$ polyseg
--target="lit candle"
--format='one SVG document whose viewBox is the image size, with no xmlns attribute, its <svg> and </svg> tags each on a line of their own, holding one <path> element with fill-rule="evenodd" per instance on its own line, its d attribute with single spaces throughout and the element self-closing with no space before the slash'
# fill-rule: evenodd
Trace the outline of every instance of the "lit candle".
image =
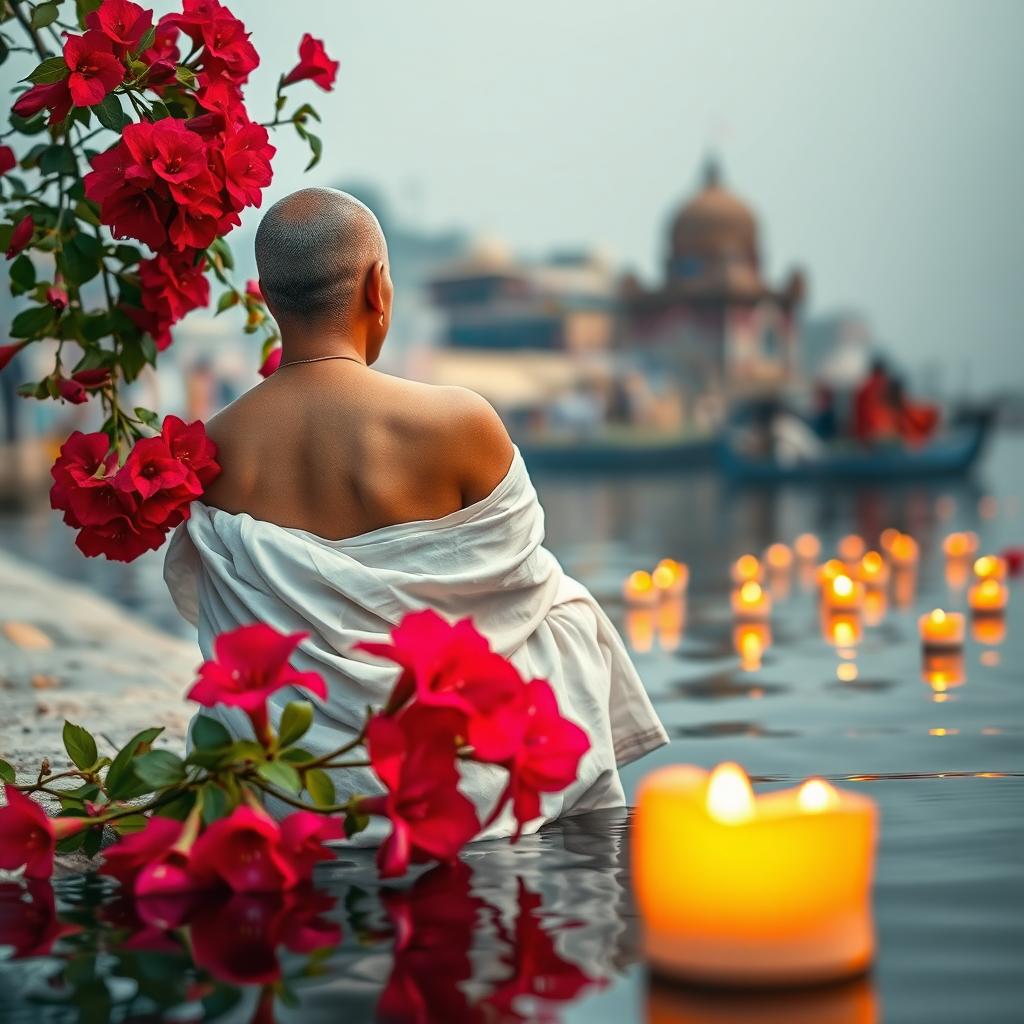
<svg viewBox="0 0 1024 1024">
<path fill-rule="evenodd" d="M 864 555 L 866 548 L 865 540 L 857 534 L 850 534 L 843 537 L 837 545 L 837 552 L 840 559 L 848 565 L 852 565 L 858 562 Z"/>
<path fill-rule="evenodd" d="M 762 567 L 760 562 L 753 554 L 745 554 L 734 562 L 732 568 L 732 578 L 735 583 L 740 584 L 749 581 L 759 582 L 763 575 Z"/>
<path fill-rule="evenodd" d="M 884 588 L 887 584 L 889 579 L 889 567 L 882 555 L 877 551 L 872 550 L 867 552 L 861 559 L 858 572 L 859 579 L 870 589 Z"/>
<path fill-rule="evenodd" d="M 807 781 L 801 786 L 756 797 L 742 768 L 724 763 L 709 774 L 694 766 L 673 766 L 653 772 L 641 784 L 632 836 L 634 885 L 644 925 L 644 949 L 653 966 L 663 972 L 704 983 L 747 986 L 783 986 L 831 980 L 861 974 L 871 962 L 874 946 L 870 907 L 877 814 L 874 802 L 858 793 L 836 789 L 820 778 Z"/>
<path fill-rule="evenodd" d="M 760 620 L 767 619 L 771 612 L 771 597 L 756 581 L 748 580 L 732 592 L 732 606 L 735 617 L 741 620 Z"/>
<path fill-rule="evenodd" d="M 669 558 L 661 560 L 652 573 L 652 581 L 657 591 L 664 596 L 680 596 L 686 592 L 689 579 L 689 571 L 686 565 Z"/>
<path fill-rule="evenodd" d="M 922 678 L 932 690 L 934 703 L 942 703 L 948 701 L 949 697 L 948 691 L 962 685 L 965 681 L 965 665 L 962 651 L 935 651 L 925 650 L 922 666 Z"/>
<path fill-rule="evenodd" d="M 822 591 L 822 598 L 826 606 L 834 610 L 854 610 L 860 608 L 863 602 L 864 594 L 864 585 L 845 573 L 841 573 L 826 583 Z"/>
<path fill-rule="evenodd" d="M 909 567 L 917 564 L 919 556 L 919 549 L 917 543 L 910 535 L 901 533 L 891 540 L 888 550 L 889 558 L 896 567 Z"/>
<path fill-rule="evenodd" d="M 967 559 L 973 557 L 978 547 L 978 539 L 977 534 L 970 532 L 956 532 L 948 535 L 944 540 L 943 549 L 947 559 Z"/>
<path fill-rule="evenodd" d="M 800 535 L 795 539 L 793 547 L 798 558 L 803 562 L 814 561 L 819 557 L 821 549 L 821 543 L 816 535 L 809 533 L 805 533 Z"/>
<path fill-rule="evenodd" d="M 793 560 L 793 552 L 786 544 L 780 543 L 771 544 L 766 550 L 765 555 L 765 560 L 770 570 L 774 572 L 788 572 L 792 566 Z"/>
<path fill-rule="evenodd" d="M 659 600 L 659 594 L 654 585 L 652 575 L 645 571 L 639 570 L 630 574 L 623 587 L 623 595 L 628 605 L 635 606 L 652 606 Z"/>
<path fill-rule="evenodd" d="M 837 559 L 830 559 L 823 564 L 818 568 L 817 577 L 820 586 L 825 587 L 830 584 L 837 577 L 846 573 L 846 568 L 845 563 Z"/>
<path fill-rule="evenodd" d="M 974 562 L 973 569 L 975 575 L 979 580 L 992 578 L 999 580 L 1005 579 L 1007 572 L 1007 563 L 1005 559 L 999 556 L 987 555 L 979 558 Z"/>
<path fill-rule="evenodd" d="M 1008 599 L 1008 589 L 1005 584 L 998 579 L 989 577 L 981 580 L 970 588 L 968 592 L 968 602 L 969 606 L 975 614 L 986 614 L 1001 613 L 1005 610 Z"/>
<path fill-rule="evenodd" d="M 919 620 L 919 630 L 923 646 L 928 649 L 958 649 L 963 646 L 965 633 L 965 620 L 963 614 L 954 612 L 947 612 L 941 609 L 935 609 L 929 613 L 921 616 Z"/>
<path fill-rule="evenodd" d="M 880 535 L 879 542 L 880 547 L 884 552 L 889 553 L 894 542 L 901 534 L 899 530 L 890 527 L 883 530 Z"/>
<path fill-rule="evenodd" d="M 749 622 L 735 625 L 733 631 L 733 640 L 734 648 L 739 656 L 742 670 L 746 672 L 755 672 L 760 670 L 764 652 L 771 646 L 771 629 L 767 623 L 759 623 Z"/>
</svg>

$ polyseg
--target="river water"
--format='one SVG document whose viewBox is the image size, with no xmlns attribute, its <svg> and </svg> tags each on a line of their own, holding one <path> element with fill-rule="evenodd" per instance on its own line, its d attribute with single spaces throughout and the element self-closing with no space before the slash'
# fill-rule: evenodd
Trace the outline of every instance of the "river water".
<svg viewBox="0 0 1024 1024">
<path fill-rule="evenodd" d="M 1016 582 L 1003 632 L 969 636 L 960 679 L 924 678 L 916 617 L 931 607 L 963 608 L 965 589 L 947 573 L 940 542 L 950 529 L 976 529 L 986 552 L 1024 543 L 1021 507 L 1024 437 L 1000 436 L 972 481 L 847 489 L 732 490 L 709 472 L 669 478 L 537 479 L 551 546 L 570 572 L 589 585 L 621 627 L 673 742 L 623 773 L 630 795 L 642 774 L 663 763 L 738 760 L 764 789 L 818 774 L 875 798 L 882 820 L 874 904 L 879 953 L 871 976 L 847 987 L 769 996 L 696 992 L 651 981 L 641 959 L 628 870 L 629 811 L 571 818 L 513 847 L 500 843 L 471 847 L 457 870 L 438 869 L 399 887 L 381 887 L 364 858 L 345 856 L 324 868 L 316 895 L 142 908 L 118 900 L 112 884 L 86 877 L 35 890 L 0 885 L 0 935 L 18 954 L 0 965 L 0 1017 L 12 1020 L 363 1020 L 687 1024 L 912 1021 L 1001 1024 L 1019 1020 L 1024 999 L 1024 598 Z M 888 525 L 907 530 L 921 542 L 922 561 L 913 593 L 899 593 L 855 643 L 839 648 L 826 636 L 807 579 L 778 580 L 770 644 L 759 660 L 739 657 L 728 604 L 728 560 L 810 529 L 829 547 L 850 531 L 873 540 Z M 89 584 L 163 627 L 185 633 L 160 585 L 158 555 L 127 567 L 80 559 L 53 515 L 41 513 L 0 521 L 0 546 Z M 618 594 L 623 576 L 666 555 L 685 560 L 693 572 L 688 602 L 656 613 L 627 613 Z"/>
</svg>

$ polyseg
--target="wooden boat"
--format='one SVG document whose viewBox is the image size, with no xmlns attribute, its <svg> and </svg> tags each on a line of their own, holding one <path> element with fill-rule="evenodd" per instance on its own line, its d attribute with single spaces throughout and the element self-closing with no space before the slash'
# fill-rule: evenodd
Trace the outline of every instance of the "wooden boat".
<svg viewBox="0 0 1024 1024">
<path fill-rule="evenodd" d="M 755 483 L 863 481 L 884 480 L 897 481 L 963 474 L 971 467 L 982 451 L 993 421 L 993 413 L 987 410 L 962 412 L 926 445 L 915 448 L 897 445 L 864 446 L 852 441 L 840 442 L 829 446 L 820 457 L 791 463 L 782 463 L 770 456 L 760 457 L 746 453 L 737 446 L 733 430 L 726 430 L 719 448 L 719 463 L 724 476 L 732 480 Z"/>
<path fill-rule="evenodd" d="M 588 437 L 559 436 L 515 438 L 530 472 L 591 474 L 608 473 L 654 473 L 714 467 L 717 455 L 719 440 L 712 435 L 650 435 L 624 431 Z"/>
</svg>

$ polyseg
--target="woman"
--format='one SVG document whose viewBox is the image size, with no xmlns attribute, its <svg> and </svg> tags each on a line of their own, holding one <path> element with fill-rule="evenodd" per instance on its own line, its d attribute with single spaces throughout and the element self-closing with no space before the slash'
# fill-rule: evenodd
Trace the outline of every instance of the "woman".
<svg viewBox="0 0 1024 1024">
<path fill-rule="evenodd" d="M 352 197 L 334 189 L 305 189 L 279 202 L 265 215 L 255 239 L 261 291 L 282 332 L 282 355 L 279 370 L 215 417 L 207 427 L 218 446 L 222 473 L 175 534 L 166 558 L 165 577 L 179 610 L 198 627 L 200 648 L 209 658 L 216 634 L 258 620 L 286 632 L 308 632 L 293 663 L 322 673 L 329 687 L 302 746 L 316 753 L 335 749 L 359 731 L 367 705 L 382 705 L 395 678 L 395 669 L 352 647 L 360 641 L 380 641 L 409 612 L 430 607 L 451 621 L 469 616 L 498 652 L 509 658 L 526 678 L 546 677 L 554 688 L 562 712 L 587 730 L 592 746 L 572 787 L 545 797 L 542 815 L 528 831 L 561 814 L 621 805 L 625 800 L 616 767 L 666 742 L 667 736 L 613 627 L 586 589 L 566 575 L 543 545 L 543 514 L 523 463 L 494 410 L 473 392 L 406 381 L 373 371 L 390 323 L 393 293 L 383 235 L 374 214 Z M 502 785 L 502 772 L 489 766 L 464 764 L 462 787 L 485 821 Z M 345 769 L 333 778 L 341 801 L 352 792 L 381 791 L 368 769 Z M 512 834 L 516 825 L 507 809 L 484 833 L 487 837 Z M 246 734 L 245 718 L 220 707 L 215 713 L 235 734 Z M 289 700 L 309 695 L 283 689 L 270 701 L 275 720 Z"/>
</svg>

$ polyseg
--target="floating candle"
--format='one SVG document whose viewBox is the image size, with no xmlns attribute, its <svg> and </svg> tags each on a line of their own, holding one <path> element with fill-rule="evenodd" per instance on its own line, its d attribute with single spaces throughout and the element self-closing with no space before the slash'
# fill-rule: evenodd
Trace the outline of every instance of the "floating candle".
<svg viewBox="0 0 1024 1024">
<path fill-rule="evenodd" d="M 973 565 L 974 574 L 979 580 L 993 578 L 991 579 L 1004 580 L 1007 574 L 1007 563 L 1004 558 L 994 555 L 986 555 L 977 559 Z"/>
<path fill-rule="evenodd" d="M 660 560 L 652 574 L 652 582 L 660 594 L 668 596 L 679 596 L 685 593 L 688 587 L 689 571 L 686 565 L 670 558 Z"/>
<path fill-rule="evenodd" d="M 968 531 L 951 533 L 945 539 L 943 543 L 943 550 L 948 559 L 967 559 L 973 557 L 977 550 L 979 541 L 976 533 Z"/>
<path fill-rule="evenodd" d="M 819 778 L 798 787 L 755 797 L 743 768 L 725 763 L 709 774 L 693 766 L 674 766 L 651 773 L 641 784 L 633 833 L 633 879 L 644 924 L 644 948 L 655 969 L 688 979 L 721 985 L 782 986 L 837 979 L 862 973 L 871 961 L 874 945 L 869 901 L 877 817 L 875 803 L 860 794 L 836 789 Z"/>
<path fill-rule="evenodd" d="M 919 548 L 914 538 L 907 534 L 900 533 L 890 541 L 888 549 L 889 557 L 894 566 L 907 567 L 917 564 L 919 556 Z"/>
<path fill-rule="evenodd" d="M 752 580 L 748 580 L 732 592 L 732 609 L 737 619 L 746 620 L 758 620 L 767 619 L 771 612 L 771 599 L 768 593 L 762 588 L 760 584 Z"/>
<path fill-rule="evenodd" d="M 732 578 L 738 585 L 748 581 L 760 581 L 763 576 L 762 566 L 759 560 L 753 554 L 746 554 L 737 559 L 732 565 Z"/>
<path fill-rule="evenodd" d="M 990 577 L 982 580 L 971 587 L 968 592 L 968 602 L 969 606 L 975 614 L 984 614 L 1001 613 L 1005 610 L 1008 599 L 1008 587 L 998 579 Z"/>
<path fill-rule="evenodd" d="M 800 535 L 795 539 L 793 547 L 798 558 L 802 561 L 814 561 L 819 557 L 821 549 L 821 545 L 820 541 L 816 535 L 809 533 L 805 533 Z"/>
<path fill-rule="evenodd" d="M 837 559 L 831 559 L 818 567 L 817 577 L 820 586 L 824 587 L 828 585 L 838 576 L 846 573 L 846 568 L 845 563 Z"/>
<path fill-rule="evenodd" d="M 655 588 L 653 579 L 651 574 L 641 569 L 630 574 L 623 587 L 623 595 L 628 605 L 635 606 L 651 606 L 659 600 L 659 593 Z"/>
<path fill-rule="evenodd" d="M 845 573 L 840 573 L 826 583 L 822 589 L 822 598 L 825 605 L 834 610 L 856 610 L 862 605 L 864 597 L 864 585 Z"/>
<path fill-rule="evenodd" d="M 854 534 L 849 534 L 840 539 L 837 546 L 838 557 L 848 565 L 852 565 L 858 562 L 864 555 L 866 548 L 866 543 L 861 536 Z"/>
<path fill-rule="evenodd" d="M 921 616 L 919 620 L 919 629 L 922 642 L 926 649 L 957 649 L 963 646 L 965 633 L 965 620 L 963 614 L 954 612 L 947 612 L 942 609 L 935 609 L 929 613 Z"/>
<path fill-rule="evenodd" d="M 765 552 L 765 561 L 772 572 L 789 572 L 793 562 L 793 552 L 786 544 L 776 543 L 769 546 Z"/>
<path fill-rule="evenodd" d="M 889 579 L 889 566 L 881 554 L 877 551 L 872 550 L 865 553 L 860 562 L 858 569 L 858 576 L 868 589 L 884 588 L 887 584 Z"/>
</svg>

